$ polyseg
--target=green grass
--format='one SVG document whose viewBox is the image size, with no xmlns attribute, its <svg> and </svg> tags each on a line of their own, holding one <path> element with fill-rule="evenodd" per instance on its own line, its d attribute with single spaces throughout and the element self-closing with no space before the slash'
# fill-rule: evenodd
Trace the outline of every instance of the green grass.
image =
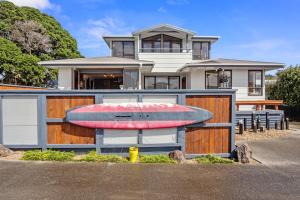
<svg viewBox="0 0 300 200">
<path fill-rule="evenodd" d="M 89 153 L 84 156 L 81 160 L 81 161 L 92 162 L 104 162 L 121 163 L 125 163 L 130 162 L 127 159 L 121 156 L 115 155 L 105 155 L 97 154 L 96 151 L 90 151 Z"/>
<path fill-rule="evenodd" d="M 30 151 L 26 151 L 23 156 L 22 159 L 23 160 L 27 160 L 52 161 L 70 161 L 74 158 L 75 154 L 74 152 L 66 152 L 51 150 L 42 151 L 40 150 L 32 150 Z"/>
<path fill-rule="evenodd" d="M 140 155 L 140 156 L 139 162 L 142 163 L 178 163 L 173 159 L 169 158 L 169 156 L 167 155 Z"/>
<path fill-rule="evenodd" d="M 235 161 L 225 158 L 218 157 L 216 156 L 209 155 L 201 157 L 197 157 L 193 160 L 196 160 L 198 163 L 203 164 L 231 164 Z"/>
</svg>

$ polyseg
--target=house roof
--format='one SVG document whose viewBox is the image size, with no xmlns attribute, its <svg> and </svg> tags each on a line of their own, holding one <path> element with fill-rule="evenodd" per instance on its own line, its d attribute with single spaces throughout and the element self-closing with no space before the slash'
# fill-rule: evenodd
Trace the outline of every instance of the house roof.
<svg viewBox="0 0 300 200">
<path fill-rule="evenodd" d="M 194 32 L 190 30 L 178 27 L 173 25 L 167 24 L 159 24 L 151 27 L 138 30 L 132 33 L 132 35 L 136 35 L 141 33 L 151 31 L 155 29 L 165 28 L 172 29 L 176 31 L 183 32 L 193 35 L 195 35 L 195 32 Z"/>
<path fill-rule="evenodd" d="M 65 59 L 59 60 L 43 61 L 39 62 L 39 64 L 47 67 L 52 67 L 71 66 L 76 65 L 76 66 L 80 65 L 84 66 L 97 65 L 151 65 L 155 64 L 151 61 L 139 60 L 134 59 L 117 57 L 108 56 L 106 57 L 101 57 L 85 58 Z"/>
<path fill-rule="evenodd" d="M 233 67 L 261 67 L 272 68 L 277 69 L 275 68 L 280 68 L 284 67 L 285 64 L 281 63 L 273 62 L 257 61 L 245 60 L 229 59 L 219 58 L 218 59 L 202 60 L 189 63 L 187 63 L 178 71 L 181 71 L 187 68 L 202 67 L 220 67 L 224 66 Z"/>
</svg>

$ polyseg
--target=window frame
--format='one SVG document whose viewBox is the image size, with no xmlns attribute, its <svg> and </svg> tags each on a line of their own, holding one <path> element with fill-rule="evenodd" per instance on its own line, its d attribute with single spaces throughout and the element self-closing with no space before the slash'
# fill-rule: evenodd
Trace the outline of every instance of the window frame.
<svg viewBox="0 0 300 200">
<path fill-rule="evenodd" d="M 114 52 L 113 49 L 113 44 L 114 42 L 118 42 L 122 43 L 122 56 L 120 57 L 126 58 L 131 58 L 135 59 L 135 47 L 136 49 L 135 45 L 135 41 L 122 41 L 114 40 L 116 41 L 112 41 L 112 56 L 114 57 L 118 57 L 120 56 L 114 56 L 113 53 Z M 133 52 L 132 56 L 131 54 L 125 54 L 125 46 L 124 44 L 127 43 L 132 43 L 133 45 Z"/>
<path fill-rule="evenodd" d="M 214 89 L 212 88 L 208 88 L 207 85 L 207 73 L 212 72 L 216 72 L 218 73 L 217 76 L 217 84 L 219 85 L 219 71 L 213 70 L 206 70 L 205 73 L 205 89 Z M 230 72 L 230 78 L 231 84 L 230 82 L 230 87 L 225 87 L 227 88 L 216 86 L 219 87 L 215 89 L 232 89 L 232 81 L 233 83 L 232 74 L 232 70 L 228 69 L 225 69 L 227 70 L 223 70 L 226 71 Z"/>
<path fill-rule="evenodd" d="M 192 41 L 192 59 L 195 60 L 205 60 L 210 59 L 210 58 L 211 42 L 207 41 Z M 203 58 L 201 52 L 202 52 L 203 44 L 204 43 L 208 43 L 208 54 L 207 58 Z M 194 52 L 195 52 L 194 49 L 194 45 L 195 43 L 199 43 L 200 45 L 200 55 L 195 55 Z"/>
<path fill-rule="evenodd" d="M 151 52 L 158 53 L 180 53 L 182 49 L 183 41 L 181 38 L 179 38 L 165 34 L 159 34 L 151 36 L 144 38 L 142 38 L 141 41 L 142 52 L 147 52 L 147 53 Z M 149 49 L 144 49 L 144 44 L 146 43 L 150 44 L 151 48 Z M 169 42 L 169 48 L 164 48 L 164 41 Z M 179 49 L 173 49 L 173 44 L 178 44 L 180 45 Z M 155 42 L 159 42 L 160 43 L 159 48 L 156 48 L 155 46 Z"/>
<path fill-rule="evenodd" d="M 263 92 L 264 94 L 263 90 L 264 86 L 263 81 L 263 70 L 248 70 L 248 96 L 263 96 Z M 256 83 L 255 82 L 255 87 L 251 87 L 254 89 L 258 89 L 257 88 L 261 89 L 261 90 L 260 94 L 256 94 L 250 93 L 250 87 L 249 85 L 250 81 L 249 83 L 250 79 L 250 72 L 260 72 L 261 74 L 261 81 L 260 79 L 261 83 L 261 87 L 259 88 L 260 87 L 256 87 Z M 256 82 L 256 79 L 255 80 Z"/>
<path fill-rule="evenodd" d="M 168 86 L 167 90 L 169 90 L 170 82 L 170 77 L 171 77 L 175 78 L 174 77 L 178 78 L 178 84 L 179 88 L 177 89 L 181 89 L 180 78 L 180 76 L 168 76 L 158 75 L 160 76 L 146 75 L 148 76 L 144 76 L 144 84 L 143 88 L 146 90 L 150 90 L 151 89 L 147 89 L 145 86 L 147 85 L 145 85 L 146 79 L 147 77 L 151 77 L 154 78 L 154 89 L 157 89 L 156 86 L 157 83 L 156 82 L 157 77 L 167 77 L 168 82 Z"/>
</svg>

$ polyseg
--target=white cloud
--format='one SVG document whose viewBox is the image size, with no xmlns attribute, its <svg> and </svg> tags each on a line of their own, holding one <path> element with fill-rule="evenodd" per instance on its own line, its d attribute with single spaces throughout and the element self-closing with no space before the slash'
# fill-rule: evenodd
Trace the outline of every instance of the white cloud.
<svg viewBox="0 0 300 200">
<path fill-rule="evenodd" d="M 55 4 L 53 4 L 48 0 L 7 0 L 13 3 L 18 6 L 26 6 L 36 8 L 41 10 L 50 9 L 60 9 L 60 6 Z"/>
<path fill-rule="evenodd" d="M 167 0 L 167 4 L 172 5 L 180 5 L 189 4 L 189 1 L 187 0 Z"/>
<path fill-rule="evenodd" d="M 120 17 L 111 16 L 113 17 L 106 17 L 99 19 L 90 19 L 82 26 L 84 27 L 79 30 L 79 34 L 77 38 L 78 40 L 79 48 L 83 50 L 87 50 L 93 52 L 88 55 L 94 56 L 101 55 L 109 55 L 109 51 L 107 46 L 103 39 L 102 38 L 103 35 L 131 35 L 131 32 L 136 29 L 132 26 L 128 26 Z"/>
<path fill-rule="evenodd" d="M 161 13 L 166 13 L 167 12 L 165 8 L 163 7 L 159 7 L 157 11 Z"/>
</svg>

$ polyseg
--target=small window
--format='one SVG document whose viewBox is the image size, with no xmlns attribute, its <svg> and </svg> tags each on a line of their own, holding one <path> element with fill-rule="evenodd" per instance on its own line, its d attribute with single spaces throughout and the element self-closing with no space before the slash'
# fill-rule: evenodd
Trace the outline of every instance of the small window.
<svg viewBox="0 0 300 200">
<path fill-rule="evenodd" d="M 231 70 L 209 70 L 211 71 L 206 71 L 205 74 L 206 89 L 227 89 L 232 87 L 232 74 Z"/>
<path fill-rule="evenodd" d="M 196 60 L 205 60 L 210 58 L 210 43 L 208 42 L 193 42 L 193 59 Z"/>
<path fill-rule="evenodd" d="M 133 58 L 135 57 L 135 52 L 134 42 L 132 41 L 113 41 L 112 44 L 112 56 L 118 57 Z"/>
<path fill-rule="evenodd" d="M 144 79 L 144 89 L 180 89 L 180 77 L 178 76 L 145 76 Z"/>
<path fill-rule="evenodd" d="M 260 70 L 249 70 L 248 73 L 248 95 L 251 96 L 262 96 L 263 94 L 262 89 L 262 71 Z"/>
<path fill-rule="evenodd" d="M 148 77 L 144 77 L 144 88 L 147 89 L 155 89 L 155 77 L 146 76 Z"/>
</svg>

